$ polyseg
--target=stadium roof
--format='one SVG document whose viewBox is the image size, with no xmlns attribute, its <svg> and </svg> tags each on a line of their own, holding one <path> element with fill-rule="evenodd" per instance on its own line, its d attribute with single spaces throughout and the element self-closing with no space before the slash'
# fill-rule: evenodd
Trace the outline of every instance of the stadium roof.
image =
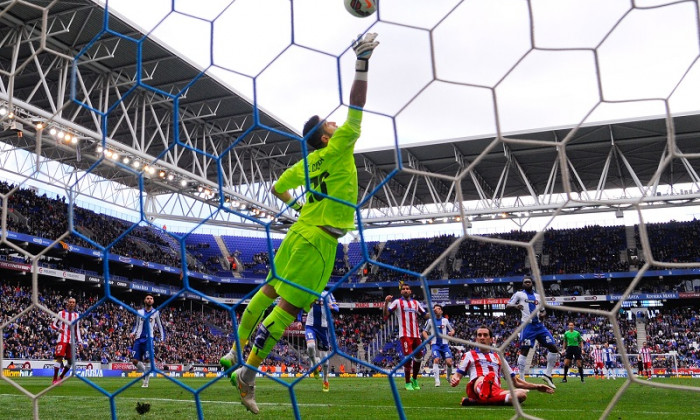
<svg viewBox="0 0 700 420">
<path fill-rule="evenodd" d="M 106 28 L 103 8 L 89 0 L 8 4 L 0 13 L 0 106 L 11 104 L 16 115 L 14 121 L 4 116 L 0 141 L 17 148 L 39 153 L 46 158 L 89 172 L 122 185 L 138 187 L 140 171 L 109 158 L 98 161 L 101 145 L 125 157 L 151 165 L 174 177 L 143 176 L 144 189 L 148 194 L 147 215 L 193 222 L 213 211 L 200 203 L 214 203 L 217 199 L 246 202 L 250 208 L 277 213 L 280 205 L 268 192 L 270 183 L 303 153 L 295 130 L 263 111 L 256 115 L 252 103 L 124 21 L 110 15 Z M 697 157 L 700 152 L 700 115 L 690 115 L 664 119 L 615 122 L 582 127 L 549 129 L 496 138 L 473 138 L 402 148 L 399 160 L 394 149 L 356 154 L 362 199 L 374 192 L 361 211 L 367 225 L 381 226 L 459 215 L 459 201 L 476 200 L 464 213 L 475 216 L 531 210 L 548 214 L 563 206 L 575 212 L 608 210 L 642 201 L 645 205 L 670 206 L 695 204 L 698 197 Z M 129 209 L 140 201 L 139 197 L 116 201 L 114 192 L 94 188 L 94 180 L 73 178 L 68 170 L 58 168 L 49 181 L 78 189 L 83 193 Z M 32 126 L 39 121 L 77 135 L 80 141 L 76 147 Z M 232 214 L 214 216 L 213 223 L 261 228 L 258 224 Z M 22 163 L 10 166 L 5 155 L 3 168 L 28 176 L 36 176 L 35 168 L 23 169 Z M 676 185 L 687 182 L 697 183 L 687 191 L 656 190 L 656 185 Z M 625 189 L 615 197 L 605 197 L 604 191 L 615 188 Z M 557 196 L 567 189 L 574 193 L 573 201 Z M 563 165 L 570 180 L 566 189 L 562 179 Z M 452 180 L 471 169 L 458 186 Z M 564 144 L 567 160 L 557 159 Z M 658 170 L 661 174 L 657 184 L 651 181 Z M 197 190 L 198 186 L 215 192 L 211 194 Z M 675 142 L 669 142 L 669 133 L 675 134 Z M 135 65 L 140 53 L 142 66 Z M 677 156 L 667 162 L 670 153 Z"/>
</svg>

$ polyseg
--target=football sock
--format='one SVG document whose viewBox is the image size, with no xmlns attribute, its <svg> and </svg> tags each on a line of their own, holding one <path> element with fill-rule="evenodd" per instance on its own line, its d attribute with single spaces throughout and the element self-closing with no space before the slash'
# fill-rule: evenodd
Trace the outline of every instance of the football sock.
<svg viewBox="0 0 700 420">
<path fill-rule="evenodd" d="M 564 365 L 564 379 L 566 379 L 568 374 L 569 367 L 566 365 Z"/>
<path fill-rule="evenodd" d="M 64 366 L 62 371 L 59 377 L 61 379 L 63 379 L 70 369 L 71 365 L 69 364 L 68 364 Z"/>
<path fill-rule="evenodd" d="M 579 367 L 579 373 L 582 380 L 584 377 L 584 370 L 582 366 Z"/>
<path fill-rule="evenodd" d="M 253 343 L 253 347 L 247 359 L 247 364 L 257 368 L 268 355 L 272 349 L 283 335 L 287 327 L 295 320 L 295 316 L 285 311 L 279 306 L 275 306 L 271 313 L 261 322 L 255 336 Z M 254 383 L 256 370 L 250 369 L 244 369 L 242 374 L 244 382 L 250 384 Z"/>
<path fill-rule="evenodd" d="M 253 331 L 258 325 L 268 307 L 273 303 L 274 299 L 269 297 L 259 290 L 251 299 L 242 316 L 237 331 L 241 346 L 241 351 L 248 343 Z M 235 344 L 232 348 L 235 352 Z"/>
<path fill-rule="evenodd" d="M 310 360 L 310 364 L 314 365 L 319 362 L 318 361 L 316 354 L 316 345 L 314 341 L 309 341 L 311 342 L 307 342 L 307 355 L 308 353 Z"/>
<path fill-rule="evenodd" d="M 413 376 L 411 376 L 415 379 L 417 378 L 420 372 L 421 360 L 422 359 L 415 359 L 414 357 L 413 362 Z"/>
<path fill-rule="evenodd" d="M 525 355 L 520 354 L 518 357 L 517 364 L 519 370 L 520 378 L 524 380 L 525 375 L 526 361 L 527 359 Z"/>
<path fill-rule="evenodd" d="M 411 367 L 412 359 L 409 359 L 404 365 L 404 372 L 405 382 L 408 383 L 410 382 L 411 376 Z"/>
<path fill-rule="evenodd" d="M 547 355 L 546 375 L 551 377 L 552 375 L 553 370 L 559 358 L 559 354 L 554 352 L 550 351 Z"/>
<path fill-rule="evenodd" d="M 439 376 L 440 378 L 439 371 L 439 367 L 438 363 L 433 363 L 433 369 L 434 377 L 436 381 L 439 381 Z"/>
<path fill-rule="evenodd" d="M 447 365 L 446 371 L 447 377 L 448 382 L 449 382 L 452 375 L 452 367 L 451 365 Z"/>
<path fill-rule="evenodd" d="M 54 371 L 53 380 L 57 380 L 58 374 L 59 371 L 62 366 L 62 362 L 60 362 L 56 361 L 54 364 Z"/>
<path fill-rule="evenodd" d="M 328 381 L 329 365 L 329 359 L 327 359 L 322 365 L 323 377 L 324 381 Z M 320 359 L 322 359 L 326 357 L 328 353 L 327 351 L 321 351 L 320 354 Z"/>
<path fill-rule="evenodd" d="M 139 361 L 136 366 L 137 366 L 138 373 L 139 372 L 145 372 L 146 369 L 144 364 L 142 363 L 144 362 Z"/>
</svg>

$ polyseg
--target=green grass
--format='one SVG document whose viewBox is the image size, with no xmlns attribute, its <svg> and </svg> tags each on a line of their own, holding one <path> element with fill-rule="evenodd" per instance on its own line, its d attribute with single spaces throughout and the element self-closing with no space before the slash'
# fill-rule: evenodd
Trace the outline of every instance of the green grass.
<svg viewBox="0 0 700 420">
<path fill-rule="evenodd" d="M 387 378 L 331 378 L 331 393 L 322 393 L 320 380 L 304 379 L 294 387 L 302 419 L 399 419 L 389 383 Z M 624 381 L 586 379 L 586 383 L 571 379 L 568 384 L 558 384 L 554 396 L 531 391 L 523 407 L 526 414 L 547 419 L 583 419 L 598 418 Z M 192 393 L 169 380 L 162 378 L 152 378 L 148 389 L 140 388 L 140 380 L 114 397 L 118 419 L 197 419 L 197 410 Z M 203 415 L 207 419 L 294 419 L 288 388 L 271 380 L 258 378 L 255 396 L 262 412 L 254 417 L 240 405 L 238 396 L 227 380 L 219 380 L 200 392 Z M 509 419 L 516 413 L 512 407 L 460 407 L 459 402 L 464 394 L 464 382 L 455 388 L 448 387 L 443 377 L 441 388 L 434 388 L 431 378 L 421 380 L 422 387 L 420 391 L 409 392 L 403 389 L 403 379 L 397 380 L 401 401 L 408 419 L 420 420 L 461 418 L 496 419 Z M 616 420 L 700 418 L 700 392 L 664 389 L 649 386 L 632 384 L 623 395 L 609 418 Z M 110 405 L 107 397 L 79 379 L 72 378 L 40 397 L 38 408 L 40 419 L 110 419 Z M 31 400 L 7 382 L 0 380 L 0 419 L 31 419 L 33 411 Z M 18 378 L 15 382 L 30 392 L 37 393 L 49 386 L 50 378 Z M 125 378 L 97 378 L 94 382 L 108 392 L 115 392 L 129 382 Z M 700 391 L 700 381 L 691 379 L 655 379 L 651 382 L 692 386 Z M 151 404 L 151 411 L 141 417 L 135 410 L 136 402 L 147 402 Z M 186 385 L 199 389 L 208 383 L 206 379 L 184 379 Z"/>
</svg>

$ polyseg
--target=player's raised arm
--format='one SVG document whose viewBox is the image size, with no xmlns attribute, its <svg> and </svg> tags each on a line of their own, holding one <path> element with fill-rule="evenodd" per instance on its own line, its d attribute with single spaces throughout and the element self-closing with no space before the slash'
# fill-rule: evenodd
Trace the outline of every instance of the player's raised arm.
<svg viewBox="0 0 700 420">
<path fill-rule="evenodd" d="M 388 319 L 389 315 L 390 315 L 389 310 L 389 305 L 393 298 L 392 294 L 385 297 L 385 303 L 383 307 L 383 316 L 385 320 Z"/>
<path fill-rule="evenodd" d="M 367 75 L 369 59 L 373 51 L 380 43 L 376 41 L 377 33 L 366 33 L 363 39 L 361 34 L 354 42 L 352 47 L 357 57 L 355 69 L 356 69 L 355 78 L 350 93 L 350 105 L 354 107 L 363 108 L 366 102 L 367 90 Z"/>
</svg>

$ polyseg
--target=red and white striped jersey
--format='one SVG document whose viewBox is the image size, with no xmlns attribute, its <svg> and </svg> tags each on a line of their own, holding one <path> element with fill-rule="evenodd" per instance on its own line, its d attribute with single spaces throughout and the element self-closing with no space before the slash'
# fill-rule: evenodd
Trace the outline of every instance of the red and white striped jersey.
<svg viewBox="0 0 700 420">
<path fill-rule="evenodd" d="M 58 343 L 71 343 L 71 323 L 79 318 L 80 314 L 76 311 L 70 312 L 62 310 L 58 313 L 58 317 L 54 318 L 51 328 L 59 332 Z M 75 340 L 76 344 L 81 343 L 82 341 L 78 324 L 76 323 L 74 327 L 76 333 Z"/>
<path fill-rule="evenodd" d="M 397 319 L 399 324 L 399 337 L 419 338 L 420 336 L 418 316 L 426 313 L 426 311 L 420 302 L 412 298 L 406 299 L 402 297 L 392 301 L 387 308 L 390 313 L 396 312 Z"/>
<path fill-rule="evenodd" d="M 598 364 L 599 363 L 603 363 L 603 352 L 600 348 L 594 347 L 593 347 L 591 351 L 591 356 L 594 362 L 594 363 Z"/>
<path fill-rule="evenodd" d="M 646 347 L 643 347 L 640 351 L 641 358 L 643 363 L 651 363 L 652 361 L 651 356 L 651 352 L 650 348 Z"/>
<path fill-rule="evenodd" d="M 470 382 L 479 377 L 494 372 L 499 387 L 502 375 L 508 374 L 513 375 L 513 371 L 507 363 L 503 363 L 497 353 L 490 352 L 484 353 L 478 350 L 471 350 L 464 354 L 459 364 L 457 371 L 463 375 L 468 374 Z"/>
</svg>

